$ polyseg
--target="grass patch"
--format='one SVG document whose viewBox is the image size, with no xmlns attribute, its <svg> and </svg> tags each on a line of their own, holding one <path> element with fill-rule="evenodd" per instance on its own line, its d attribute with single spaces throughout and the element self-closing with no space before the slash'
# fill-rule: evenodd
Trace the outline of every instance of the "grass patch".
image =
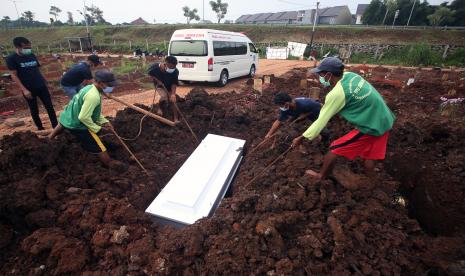
<svg viewBox="0 0 465 276">
<path fill-rule="evenodd" d="M 441 62 L 441 58 L 440 54 L 432 50 L 430 46 L 424 43 L 418 43 L 420 44 L 415 44 L 410 47 L 408 51 L 401 54 L 401 58 L 407 65 L 414 66 L 422 66 L 439 65 Z"/>
<path fill-rule="evenodd" d="M 418 43 L 398 48 L 390 49 L 380 54 L 376 60 L 373 55 L 365 53 L 354 53 L 351 57 L 349 62 L 354 63 L 383 64 L 390 65 L 413 66 L 456 66 L 465 67 L 465 49 L 462 48 L 457 50 L 452 54 L 448 56 L 444 61 L 440 52 L 432 50 L 430 45 L 423 43 Z"/>
<path fill-rule="evenodd" d="M 201 25 L 169 24 L 158 24 L 146 26 L 91 26 L 90 29 L 93 42 L 97 45 L 108 45 L 114 43 L 128 45 L 130 39 L 134 45 L 141 45 L 141 49 L 145 49 L 146 39 L 149 43 L 150 52 L 154 48 L 153 44 L 158 43 L 163 44 L 169 42 L 174 30 L 194 28 L 207 28 L 238 32 L 243 32 L 256 43 L 266 43 L 280 41 L 294 41 L 304 43 L 310 43 L 312 26 L 289 26 L 224 24 Z M 426 30 L 406 30 L 370 28 L 350 28 L 342 26 L 319 26 L 315 35 L 315 43 L 338 43 L 342 41 L 346 43 L 393 44 L 400 44 L 404 45 L 409 43 L 424 42 L 431 44 L 446 44 L 465 45 L 465 30 L 450 30 L 446 31 L 430 29 Z M 38 46 L 45 51 L 49 45 L 53 48 L 59 48 L 59 43 L 66 50 L 68 46 L 65 37 L 86 37 L 86 28 L 82 26 L 64 26 L 62 27 L 49 27 L 0 30 L 0 45 L 12 47 L 12 39 L 16 36 L 26 36 L 32 41 L 33 47 Z"/>
<path fill-rule="evenodd" d="M 459 49 L 458 49 L 447 57 L 445 63 L 446 65 L 453 66 L 464 66 L 465 64 L 465 48 L 461 48 Z"/>
<path fill-rule="evenodd" d="M 111 70 L 115 73 L 119 75 L 124 74 L 133 73 L 138 71 L 141 72 L 146 72 L 150 64 L 146 64 L 144 67 L 142 60 L 136 60 L 125 58 L 124 57 L 121 61 L 121 66 L 115 67 Z"/>
<path fill-rule="evenodd" d="M 145 89 L 149 90 L 150 89 L 154 89 L 154 86 L 152 82 L 148 83 L 144 82 L 145 83 L 140 83 L 140 86 Z"/>
</svg>

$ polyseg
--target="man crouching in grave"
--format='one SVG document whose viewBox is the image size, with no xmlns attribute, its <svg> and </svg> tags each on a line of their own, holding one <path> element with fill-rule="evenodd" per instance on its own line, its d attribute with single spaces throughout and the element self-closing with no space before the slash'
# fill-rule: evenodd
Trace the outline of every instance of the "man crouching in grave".
<svg viewBox="0 0 465 276">
<path fill-rule="evenodd" d="M 95 77 L 92 84 L 81 89 L 71 100 L 60 115 L 58 125 L 48 137 L 51 140 L 61 133 L 65 130 L 72 134 L 79 142 L 84 150 L 92 154 L 97 156 L 104 166 L 114 168 L 120 168 L 123 164 L 116 160 L 112 160 L 109 155 L 106 148 L 100 138 L 102 130 L 111 130 L 112 127 L 108 120 L 102 115 L 102 93 L 112 93 L 113 89 L 117 82 L 113 73 L 105 70 L 95 72 Z"/>
<path fill-rule="evenodd" d="M 158 115 L 163 116 L 163 112 L 167 110 L 168 105 L 171 105 L 171 109 L 173 113 L 175 123 L 179 122 L 177 109 L 176 106 L 176 92 L 178 81 L 179 72 L 176 66 L 178 62 L 175 56 L 167 56 L 164 63 L 155 63 L 149 68 L 148 75 L 152 77 L 155 85 L 155 89 L 159 94 L 160 98 L 159 107 L 157 111 L 156 111 Z"/>
</svg>

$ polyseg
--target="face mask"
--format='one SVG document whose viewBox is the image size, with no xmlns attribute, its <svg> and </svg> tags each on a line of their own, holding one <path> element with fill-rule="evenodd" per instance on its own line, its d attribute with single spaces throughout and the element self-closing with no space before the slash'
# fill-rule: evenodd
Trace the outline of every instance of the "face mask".
<svg viewBox="0 0 465 276">
<path fill-rule="evenodd" d="M 284 112 L 288 111 L 290 109 L 287 107 L 280 107 L 280 110 Z"/>
<path fill-rule="evenodd" d="M 166 71 L 167 73 L 171 73 L 170 74 L 175 72 L 175 68 L 173 69 L 171 69 L 167 68 Z"/>
<path fill-rule="evenodd" d="M 21 54 L 25 55 L 29 55 L 32 54 L 32 49 L 28 48 L 24 48 L 21 50 Z"/>
<path fill-rule="evenodd" d="M 320 83 L 326 88 L 331 86 L 331 85 L 329 81 L 325 81 L 327 80 L 323 77 L 321 75 L 319 78 Z"/>
<path fill-rule="evenodd" d="M 114 88 L 115 87 L 107 87 L 103 89 L 103 92 L 106 93 L 112 93 Z"/>
</svg>

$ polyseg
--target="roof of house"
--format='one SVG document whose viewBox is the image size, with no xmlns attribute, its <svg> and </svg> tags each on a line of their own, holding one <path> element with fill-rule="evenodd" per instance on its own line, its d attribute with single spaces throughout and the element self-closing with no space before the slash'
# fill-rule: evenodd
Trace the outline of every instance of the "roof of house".
<svg viewBox="0 0 465 276">
<path fill-rule="evenodd" d="M 256 18 L 255 19 L 255 20 L 260 21 L 264 21 L 268 19 L 269 17 L 273 15 L 273 13 L 262 13 L 261 15 Z"/>
<path fill-rule="evenodd" d="M 251 15 L 249 14 L 247 15 L 243 15 L 239 17 L 236 21 L 236 22 L 241 23 L 241 22 L 245 22 L 247 18 L 251 17 Z"/>
<path fill-rule="evenodd" d="M 357 6 L 356 15 L 362 15 L 365 11 L 369 5 L 370 4 L 360 4 Z"/>
<path fill-rule="evenodd" d="M 279 20 L 281 16 L 285 14 L 287 12 L 277 12 L 279 13 L 275 13 L 268 18 L 268 22 L 269 21 Z"/>
<path fill-rule="evenodd" d="M 242 23 L 251 22 L 251 23 L 259 21 L 282 21 L 297 20 L 298 15 L 306 13 L 307 10 L 302 10 L 298 11 L 292 11 L 272 13 L 262 13 L 247 15 L 243 15 L 239 17 L 236 21 L 236 23 Z M 347 5 L 342 6 L 338 6 L 319 9 L 318 16 L 323 17 L 328 16 L 326 17 L 331 17 L 340 15 L 344 11 L 350 11 Z M 313 8 L 310 12 L 311 19 L 314 15 L 315 11 Z"/>
<path fill-rule="evenodd" d="M 336 6 L 334 7 L 330 7 L 322 9 L 319 10 L 318 13 L 320 17 L 329 17 L 336 16 L 340 15 L 343 10 L 348 10 L 348 7 L 346 6 Z"/>
<path fill-rule="evenodd" d="M 296 21 L 298 13 L 297 11 L 288 11 L 290 12 L 286 12 L 280 19 L 288 20 L 291 19 L 295 19 Z"/>
<path fill-rule="evenodd" d="M 287 21 L 291 19 L 297 20 L 298 11 L 290 11 L 288 12 L 279 12 L 274 14 L 267 19 L 269 21 Z"/>
<path fill-rule="evenodd" d="M 254 22 L 258 20 L 258 18 L 260 18 L 263 14 L 264 13 L 260 13 L 256 14 L 251 15 L 251 17 L 247 18 L 246 22 L 247 21 L 250 22 Z"/>
<path fill-rule="evenodd" d="M 149 24 L 149 23 L 145 21 L 145 20 L 140 17 L 139 18 L 131 22 L 130 24 L 135 25 L 142 25 Z"/>
</svg>

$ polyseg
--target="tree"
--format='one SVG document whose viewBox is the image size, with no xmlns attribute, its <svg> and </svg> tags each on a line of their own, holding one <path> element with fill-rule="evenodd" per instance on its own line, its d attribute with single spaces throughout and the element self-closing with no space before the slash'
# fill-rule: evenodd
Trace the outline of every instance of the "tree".
<svg viewBox="0 0 465 276">
<path fill-rule="evenodd" d="M 454 11 L 455 15 L 454 19 L 450 24 L 454 26 L 465 26 L 465 0 L 455 0 L 449 4 L 451 5 L 449 6 L 452 11 Z"/>
<path fill-rule="evenodd" d="M 3 17 L 0 21 L 2 25 L 6 25 L 10 23 L 11 23 L 11 18 L 8 16 L 3 16 Z"/>
<path fill-rule="evenodd" d="M 385 25 L 386 19 L 389 12 L 396 10 L 397 6 L 397 4 L 395 0 L 385 0 L 384 3 L 383 2 L 386 11 L 384 17 L 383 22 L 382 20 L 382 25 Z"/>
<path fill-rule="evenodd" d="M 193 20 L 199 21 L 200 20 L 200 16 L 197 14 L 198 10 L 196 9 L 192 9 L 192 10 L 188 7 L 186 6 L 182 8 L 182 9 L 184 13 L 184 17 L 186 17 L 187 23 L 188 24 L 190 24 L 190 21 Z"/>
<path fill-rule="evenodd" d="M 454 11 L 452 11 L 448 8 L 443 6 L 440 6 L 434 13 L 427 16 L 428 19 L 431 25 L 434 26 L 446 25 L 454 20 Z"/>
<path fill-rule="evenodd" d="M 90 17 L 87 13 L 86 16 L 87 16 L 91 19 L 89 24 L 91 25 L 95 23 L 101 24 L 105 24 L 107 23 L 103 17 L 103 11 L 96 6 L 94 5 L 90 6 L 92 7 L 85 6 L 86 10 L 90 13 Z M 88 21 L 89 23 L 89 19 L 88 17 Z"/>
<path fill-rule="evenodd" d="M 218 24 L 220 23 L 221 19 L 223 19 L 227 13 L 228 7 L 228 3 L 223 3 L 222 0 L 216 0 L 216 2 L 214 1 L 210 1 L 210 6 L 211 6 L 213 11 L 216 13 L 218 20 Z"/>
<path fill-rule="evenodd" d="M 397 8 L 399 11 L 399 15 L 396 21 L 396 25 L 402 26 L 407 24 L 412 9 L 413 3 L 415 1 L 415 6 L 410 20 L 409 25 L 414 26 L 420 26 L 428 24 L 427 15 L 434 13 L 434 8 L 426 1 L 420 2 L 420 0 L 402 0 L 397 0 Z M 394 18 L 392 17 L 387 21 L 390 22 Z"/>
<path fill-rule="evenodd" d="M 57 20 L 57 16 L 59 16 L 59 15 L 62 11 L 61 9 L 55 6 L 51 6 L 50 9 L 49 14 L 53 16 L 54 16 L 55 20 L 56 22 Z"/>
<path fill-rule="evenodd" d="M 0 25 L 3 27 L 8 27 L 8 26 L 11 22 L 11 18 L 8 16 L 3 16 L 3 17 L 0 21 Z"/>
<path fill-rule="evenodd" d="M 74 25 L 74 23 L 73 14 L 69 11 L 67 12 L 68 18 L 67 23 L 70 25 Z"/>
<path fill-rule="evenodd" d="M 362 21 L 364 24 L 373 25 L 377 25 L 381 23 L 381 18 L 383 18 L 383 14 L 386 12 L 386 8 L 384 4 L 384 3 L 379 0 L 372 0 L 366 9 L 363 15 L 362 16 Z"/>
<path fill-rule="evenodd" d="M 30 11 L 26 11 L 22 13 L 22 19 L 23 17 L 25 21 L 29 22 L 33 22 L 34 20 L 34 13 L 33 13 Z"/>
</svg>

